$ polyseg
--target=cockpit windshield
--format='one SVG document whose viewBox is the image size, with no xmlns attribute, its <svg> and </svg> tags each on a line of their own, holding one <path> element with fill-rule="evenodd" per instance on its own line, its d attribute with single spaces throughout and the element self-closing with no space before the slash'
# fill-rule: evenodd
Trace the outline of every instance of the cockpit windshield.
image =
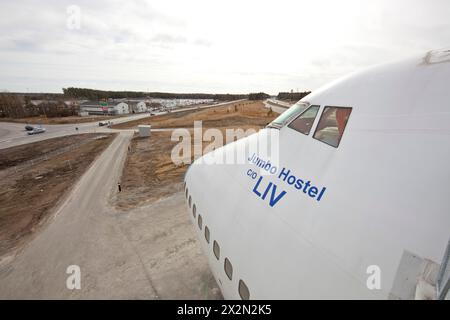
<svg viewBox="0 0 450 320">
<path fill-rule="evenodd" d="M 309 105 L 309 103 L 299 101 L 284 112 L 278 117 L 270 123 L 267 127 L 277 128 L 281 128 L 282 127 L 288 122 L 292 119 L 297 116 L 305 110 Z"/>
</svg>

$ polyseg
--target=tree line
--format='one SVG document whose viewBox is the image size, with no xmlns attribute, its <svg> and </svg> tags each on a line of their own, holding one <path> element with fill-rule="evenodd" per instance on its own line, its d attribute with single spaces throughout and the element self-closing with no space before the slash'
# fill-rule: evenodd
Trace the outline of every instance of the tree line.
<svg viewBox="0 0 450 320">
<path fill-rule="evenodd" d="M 258 92 L 260 93 L 251 93 L 248 95 L 248 99 L 251 100 L 264 100 L 270 97 L 271 96 L 263 92 Z"/>
<path fill-rule="evenodd" d="M 63 95 L 59 94 L 48 94 L 44 93 L 40 94 L 6 93 L 0 93 L 0 117 L 15 118 L 20 118 L 44 115 L 48 117 L 57 117 L 75 115 L 79 112 L 77 104 L 67 104 L 62 100 L 65 98 L 96 100 L 112 98 L 114 99 L 123 98 L 140 98 L 147 97 L 165 99 L 212 99 L 218 101 L 228 101 L 241 99 L 258 100 L 263 100 L 271 97 L 264 92 L 244 94 L 214 94 L 192 93 L 141 92 L 135 91 L 107 91 L 83 88 L 78 88 L 71 87 L 67 88 L 63 88 Z M 291 100 L 298 101 L 311 92 L 280 92 L 277 97 L 279 100 Z M 43 100 L 40 104 L 36 105 L 31 102 L 33 100 Z"/>
<path fill-rule="evenodd" d="M 61 100 L 55 100 L 51 101 L 45 100 L 37 105 L 31 104 L 31 96 L 23 96 L 15 94 L 8 94 L 2 93 L 0 96 L 0 117 L 7 118 L 23 118 L 43 115 L 47 117 L 60 117 L 76 115 L 78 114 L 78 106 L 70 104 L 68 105 Z"/>
<path fill-rule="evenodd" d="M 282 100 L 290 100 L 297 101 L 308 95 L 312 91 L 306 91 L 304 92 L 280 92 L 277 97 L 277 99 Z"/>
<path fill-rule="evenodd" d="M 165 99 L 210 99 L 222 101 L 242 99 L 248 98 L 248 94 L 215 94 L 193 93 L 177 93 L 155 92 L 124 91 L 106 91 L 93 89 L 68 87 L 70 88 L 63 88 L 63 93 L 65 97 L 70 98 L 94 100 L 104 99 L 113 98 L 111 99 L 128 98 L 140 98 L 147 97 Z"/>
</svg>

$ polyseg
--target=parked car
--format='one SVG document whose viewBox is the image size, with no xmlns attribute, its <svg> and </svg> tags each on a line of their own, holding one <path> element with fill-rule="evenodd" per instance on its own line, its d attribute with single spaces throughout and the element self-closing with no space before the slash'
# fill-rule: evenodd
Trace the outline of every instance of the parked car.
<svg viewBox="0 0 450 320">
<path fill-rule="evenodd" d="M 106 121 L 100 121 L 99 124 L 99 126 L 104 126 L 108 125 L 108 122 Z"/>
<path fill-rule="evenodd" d="M 39 127 L 35 127 L 37 128 L 33 128 L 33 130 L 26 132 L 29 134 L 27 135 L 31 135 L 36 134 L 43 133 L 47 130 L 45 128 Z"/>
<path fill-rule="evenodd" d="M 35 128 L 33 126 L 29 125 L 25 125 L 25 130 L 27 131 L 31 131 Z"/>
</svg>

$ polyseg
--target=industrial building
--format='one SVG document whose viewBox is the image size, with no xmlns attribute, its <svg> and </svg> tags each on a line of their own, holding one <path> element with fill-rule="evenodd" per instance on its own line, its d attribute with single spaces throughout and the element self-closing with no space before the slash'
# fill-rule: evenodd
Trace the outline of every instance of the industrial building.
<svg viewBox="0 0 450 320">
<path fill-rule="evenodd" d="M 110 101 L 106 102 L 92 101 L 83 102 L 80 106 L 80 112 L 85 113 L 87 112 L 90 115 L 115 115 L 126 114 L 130 113 L 129 106 L 128 104 L 122 101 Z"/>
<path fill-rule="evenodd" d="M 147 106 L 145 101 L 139 100 L 140 101 L 134 100 L 128 100 L 127 102 L 129 106 L 131 114 L 132 113 L 143 113 L 148 111 Z"/>
</svg>

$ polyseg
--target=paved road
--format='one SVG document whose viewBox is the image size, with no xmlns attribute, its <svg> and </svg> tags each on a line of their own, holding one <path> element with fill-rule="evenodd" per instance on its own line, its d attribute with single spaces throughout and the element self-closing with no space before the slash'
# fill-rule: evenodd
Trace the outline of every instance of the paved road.
<svg viewBox="0 0 450 320">
<path fill-rule="evenodd" d="M 208 268 L 186 213 L 182 191 L 162 201 L 124 213 L 116 212 L 107 202 L 116 191 L 118 179 L 126 156 L 127 149 L 132 133 L 122 131 L 118 136 L 94 163 L 76 185 L 73 191 L 63 204 L 57 210 L 54 217 L 17 256 L 4 260 L 0 268 L 0 299 L 77 299 L 81 298 L 94 299 L 137 299 L 182 298 L 186 299 L 205 298 L 220 298 L 220 292 Z M 67 290 L 66 281 L 69 276 L 66 272 L 69 265 L 78 265 L 81 271 L 81 290 Z"/>
<path fill-rule="evenodd" d="M 24 129 L 25 124 L 20 123 L 0 122 L 0 149 L 14 146 L 48 139 L 68 135 L 97 132 L 105 131 L 106 128 L 100 127 L 98 125 L 98 121 L 91 122 L 75 124 L 45 125 L 46 131 L 45 133 L 29 136 Z M 112 120 L 115 124 L 126 122 L 143 118 L 149 117 L 149 114 L 139 114 L 120 118 L 116 118 Z M 78 126 L 78 131 L 74 129 Z"/>
<path fill-rule="evenodd" d="M 288 108 L 288 107 L 280 105 L 274 105 L 273 103 L 269 103 L 268 100 L 265 100 L 263 103 L 266 108 L 270 108 L 275 112 L 280 114 L 287 110 Z"/>
<path fill-rule="evenodd" d="M 266 102 L 270 102 L 268 103 L 276 105 L 286 108 L 288 108 L 294 104 L 292 103 L 291 103 L 283 101 L 276 99 L 267 99 Z"/>
<path fill-rule="evenodd" d="M 186 212 L 183 192 L 178 192 L 168 198 L 128 212 L 118 212 L 108 203 L 115 194 L 133 130 L 114 130 L 121 132 L 80 179 L 69 196 L 57 209 L 54 215 L 22 250 L 0 261 L 0 299 L 117 299 L 221 299 L 221 293 L 210 271 Z M 79 127 L 78 133 L 112 130 L 98 127 L 98 122 L 81 124 L 45 126 L 48 130 L 45 134 L 28 137 L 23 135 L 23 124 L 0 123 L 0 148 L 76 133 L 75 126 Z M 81 290 L 69 290 L 65 284 L 69 275 L 65 272 L 70 265 L 79 265 L 81 273 Z M 134 117 L 115 119 L 114 123 L 133 120 L 148 115 L 139 115 Z M 202 109 L 219 105 L 201 106 Z M 168 129 L 154 129 L 158 131 Z"/>
<path fill-rule="evenodd" d="M 41 134 L 33 135 L 28 135 L 24 128 L 25 124 L 8 122 L 0 122 L 0 149 L 6 148 L 14 146 L 48 139 L 68 135 L 98 132 L 110 132 L 113 131 L 107 128 L 98 126 L 99 121 L 75 124 L 48 125 L 44 125 L 46 132 Z M 245 99 L 216 104 L 192 107 L 182 108 L 171 111 L 173 113 L 215 107 L 245 100 Z M 141 114 L 112 119 L 113 124 L 118 124 L 144 118 L 151 116 L 147 113 Z M 160 112 L 155 114 L 157 115 L 164 114 L 168 112 Z M 78 131 L 74 128 L 78 127 Z"/>
</svg>

